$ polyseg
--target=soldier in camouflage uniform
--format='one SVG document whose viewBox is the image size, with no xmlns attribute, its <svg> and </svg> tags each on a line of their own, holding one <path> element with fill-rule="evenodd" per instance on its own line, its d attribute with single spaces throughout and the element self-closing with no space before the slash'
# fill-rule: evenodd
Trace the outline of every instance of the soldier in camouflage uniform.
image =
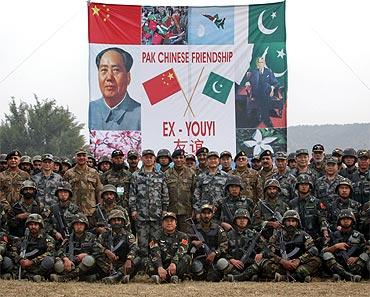
<svg viewBox="0 0 370 297">
<path fill-rule="evenodd" d="M 33 168 L 32 175 L 34 175 L 40 172 L 41 172 L 42 164 L 41 155 L 37 155 L 33 156 L 32 160 Z"/>
<path fill-rule="evenodd" d="M 2 172 L 6 170 L 7 168 L 7 162 L 6 158 L 7 154 L 1 154 L 0 157 L 0 172 Z"/>
<path fill-rule="evenodd" d="M 294 175 L 297 178 L 299 174 L 300 174 L 304 173 L 309 175 L 311 179 L 314 186 L 315 186 L 316 181 L 317 177 L 317 173 L 310 168 L 309 167 L 309 153 L 307 149 L 297 149 L 295 155 L 296 153 L 296 159 L 297 165 L 295 169 L 292 169 L 290 173 Z M 314 192 L 314 189 L 311 191 Z"/>
<path fill-rule="evenodd" d="M 71 280 L 78 280 L 95 281 L 98 277 L 97 273 L 103 274 L 106 267 L 106 265 L 99 266 L 99 264 L 103 263 L 103 256 L 102 252 L 104 249 L 97 241 L 95 236 L 91 233 L 87 231 L 89 225 L 87 217 L 83 214 L 79 212 L 74 218 L 71 223 L 72 232 L 69 238 L 63 244 L 56 253 L 57 258 L 54 267 L 54 269 L 57 274 L 50 274 L 50 281 L 63 282 Z"/>
<path fill-rule="evenodd" d="M 165 172 L 170 168 L 170 165 L 172 161 L 171 154 L 169 150 L 167 149 L 160 149 L 157 154 L 156 161 L 156 163 L 158 163 L 160 167 L 160 169 L 159 170 L 164 173 Z"/>
<path fill-rule="evenodd" d="M 220 281 L 222 279 L 222 275 L 215 265 L 219 258 L 225 257 L 228 250 L 228 242 L 226 234 L 223 228 L 212 221 L 213 215 L 213 206 L 209 204 L 206 204 L 201 207 L 200 222 L 192 227 L 193 231 L 190 235 L 192 248 L 191 252 L 193 256 L 193 262 L 191 268 L 192 275 L 194 280 Z"/>
<path fill-rule="evenodd" d="M 26 228 L 26 221 L 31 214 L 38 214 L 45 218 L 48 214 L 46 210 L 43 205 L 36 200 L 36 196 L 37 190 L 36 186 L 34 182 L 30 180 L 25 180 L 22 184 L 20 191 L 22 198 L 18 201 L 14 203 L 11 209 L 8 214 L 8 220 L 10 235 L 19 237 L 23 236 Z"/>
<path fill-rule="evenodd" d="M 103 155 L 99 160 L 97 166 L 98 172 L 101 174 L 103 174 L 112 168 L 112 162 L 109 156 Z"/>
<path fill-rule="evenodd" d="M 22 156 L 20 161 L 19 168 L 24 171 L 31 175 L 32 174 L 33 166 L 32 162 L 31 161 L 31 157 L 26 155 Z"/>
<path fill-rule="evenodd" d="M 287 166 L 288 166 L 290 171 L 296 168 L 297 166 L 296 157 L 296 153 L 289 153 L 288 157 L 287 158 Z"/>
<path fill-rule="evenodd" d="M 324 146 L 320 144 L 317 144 L 313 146 L 312 151 L 312 160 L 311 165 L 310 163 L 308 167 L 313 171 L 317 173 L 316 174 L 317 178 L 322 177 L 325 173 L 325 161 L 324 163 L 325 155 L 325 151 Z"/>
<path fill-rule="evenodd" d="M 131 226 L 130 222 L 129 215 L 126 209 L 121 206 L 117 204 L 118 196 L 117 192 L 116 187 L 110 184 L 108 184 L 103 187 L 101 194 L 102 203 L 96 206 L 96 209 L 93 215 L 91 229 L 93 229 L 93 233 L 98 235 L 103 233 L 107 231 L 107 227 L 108 217 L 111 211 L 116 210 L 120 210 L 124 215 L 125 220 L 124 227 L 127 231 L 131 232 Z"/>
<path fill-rule="evenodd" d="M 198 165 L 196 167 L 195 172 L 198 177 L 201 173 L 207 172 L 206 171 L 208 170 L 207 163 L 207 158 L 209 151 L 209 149 L 205 147 L 200 147 L 196 152 L 196 156 L 198 161 Z"/>
<path fill-rule="evenodd" d="M 314 276 L 319 270 L 321 263 L 319 256 L 319 252 L 311 236 L 300 228 L 300 218 L 298 213 L 294 210 L 288 210 L 283 217 L 283 228 L 274 232 L 274 234 L 269 241 L 268 247 L 263 254 L 263 259 L 260 264 L 262 277 L 273 279 L 278 282 L 282 280 L 306 282 L 310 282 L 312 276 Z"/>
<path fill-rule="evenodd" d="M 358 282 L 361 280 L 361 274 L 365 271 L 365 267 L 369 257 L 366 253 L 365 239 L 363 234 L 355 230 L 353 227 L 356 221 L 355 217 L 350 209 L 342 209 L 338 216 L 337 224 L 340 228 L 331 234 L 331 240 L 323 250 L 322 257 L 326 266 L 328 267 L 333 274 L 333 277 L 335 281 L 342 279 L 349 281 Z"/>
<path fill-rule="evenodd" d="M 366 240 L 370 240 L 370 201 L 369 201 L 363 205 L 360 214 L 360 230 L 364 235 L 366 239 Z"/>
<path fill-rule="evenodd" d="M 192 154 L 188 154 L 185 156 L 186 166 L 188 167 L 194 171 L 195 173 L 196 171 L 196 157 Z"/>
<path fill-rule="evenodd" d="M 26 222 L 27 231 L 24 237 L 23 237 L 12 246 L 11 251 L 11 256 L 15 263 L 21 266 L 20 269 L 21 273 L 20 274 L 21 278 L 26 278 L 38 282 L 48 277 L 53 268 L 54 262 L 54 251 L 55 247 L 53 239 L 43 231 L 44 226 L 44 222 L 41 216 L 37 214 L 30 214 Z M 23 255 L 24 250 L 25 254 Z"/>
<path fill-rule="evenodd" d="M 158 284 L 162 282 L 168 281 L 172 283 L 177 283 L 185 277 L 189 270 L 191 261 L 191 257 L 187 254 L 188 246 L 188 237 L 185 233 L 181 232 L 176 229 L 176 214 L 172 212 L 165 212 L 162 217 L 162 230 L 154 240 L 150 244 L 150 251 L 151 265 L 150 272 L 152 281 Z"/>
<path fill-rule="evenodd" d="M 357 153 L 354 148 L 347 148 L 343 151 L 343 155 L 342 160 L 346 167 L 340 170 L 339 174 L 346 178 L 350 179 L 352 182 L 353 176 L 353 175 L 357 170 L 356 164 L 357 162 Z"/>
<path fill-rule="evenodd" d="M 0 274 L 2 274 L 8 272 L 7 269 L 10 269 L 9 265 L 7 265 L 8 262 L 11 266 L 12 264 L 10 258 L 6 256 L 6 253 L 8 245 L 9 239 L 8 235 L 9 233 L 7 223 L 6 215 L 3 207 L 0 203 Z"/>
<path fill-rule="evenodd" d="M 350 180 L 345 178 L 339 182 L 336 188 L 335 192 L 336 194 L 331 204 L 325 205 L 327 214 L 326 215 L 332 231 L 335 231 L 337 227 L 337 219 L 339 214 L 342 209 L 350 209 L 353 213 L 357 221 L 358 221 L 360 213 L 361 208 L 361 204 L 355 200 L 351 199 L 353 193 L 353 189 L 352 184 Z M 357 226 L 353 226 L 353 227 L 357 229 Z"/>
<path fill-rule="evenodd" d="M 317 247 L 321 248 L 325 242 L 329 239 L 329 225 L 326 218 L 326 213 L 325 209 L 318 199 L 314 197 L 311 193 L 313 187 L 311 179 L 309 175 L 305 174 L 300 174 L 297 178 L 296 188 L 297 190 L 297 196 L 289 202 L 289 207 L 294 210 L 298 213 L 301 219 L 301 228 L 311 236 L 314 240 Z"/>
<path fill-rule="evenodd" d="M 126 216 L 121 210 L 115 209 L 110 212 L 108 219 L 111 229 L 99 236 L 98 241 L 104 248 L 103 252 L 106 256 L 102 264 L 103 265 L 112 265 L 104 270 L 111 272 L 109 276 L 103 278 L 103 282 L 108 283 L 116 283 L 121 281 L 124 283 L 128 283 L 130 279 L 136 274 L 135 265 L 140 261 L 137 257 L 138 248 L 136 242 L 135 236 L 125 228 Z"/>
<path fill-rule="evenodd" d="M 140 160 L 140 156 L 138 152 L 134 150 L 130 150 L 127 154 L 127 161 L 129 165 L 129 169 L 128 169 L 130 173 L 133 173 L 139 171 L 138 164 Z"/>
<path fill-rule="evenodd" d="M 70 159 L 66 158 L 63 158 L 61 164 L 62 164 L 62 168 L 59 175 L 64 176 L 65 172 L 71 168 L 72 168 L 72 163 Z"/>
<path fill-rule="evenodd" d="M 228 176 L 228 174 L 222 171 L 218 168 L 219 164 L 219 157 L 218 153 L 213 151 L 208 153 L 207 160 L 207 164 L 208 170 L 200 174 L 197 178 L 196 185 L 194 193 L 194 203 L 193 207 L 197 217 L 198 219 L 201 206 L 208 203 L 214 205 L 221 201 L 224 195 L 226 181 Z"/>
<path fill-rule="evenodd" d="M 15 150 L 7 154 L 6 160 L 8 167 L 4 172 L 0 172 L 0 203 L 3 205 L 6 212 L 10 210 L 13 204 L 20 199 L 20 189 L 22 182 L 30 178 L 28 173 L 19 169 L 18 167 L 20 160 L 21 155 L 19 151 Z"/>
<path fill-rule="evenodd" d="M 251 158 L 251 168 L 257 171 L 258 173 L 261 170 L 262 166 L 261 161 L 259 155 L 256 155 Z M 248 165 L 250 164 L 247 164 L 247 167 L 249 167 Z"/>
<path fill-rule="evenodd" d="M 232 169 L 232 161 L 233 163 L 232 154 L 228 151 L 224 151 L 222 152 L 221 152 L 220 156 L 221 170 L 227 173 L 231 171 Z"/>
<path fill-rule="evenodd" d="M 100 192 L 103 186 L 102 185 L 97 171 L 87 166 L 87 153 L 84 149 L 77 151 L 75 155 L 76 159 L 76 166 L 70 169 L 66 172 L 64 176 L 64 180 L 70 183 L 72 187 L 73 197 L 73 202 L 79 207 L 80 211 L 86 215 L 90 220 L 95 210 L 94 207 L 99 200 L 100 196 Z"/>
<path fill-rule="evenodd" d="M 260 158 L 262 166 L 261 170 L 259 172 L 259 184 L 264 185 L 267 180 L 273 177 L 271 176 L 279 171 L 273 165 L 273 155 L 271 151 L 269 150 L 265 150 L 260 154 Z"/>
<path fill-rule="evenodd" d="M 55 195 L 58 201 L 50 207 L 50 211 L 48 229 L 48 233 L 51 234 L 56 241 L 57 249 L 61 245 L 64 240 L 66 240 L 69 235 L 72 231 L 70 228 L 70 224 L 79 211 L 79 208 L 72 201 L 73 194 L 71 186 L 68 182 L 62 181 L 58 186 L 55 192 Z"/>
<path fill-rule="evenodd" d="M 325 175 L 321 177 L 316 180 L 315 189 L 315 197 L 322 201 L 326 205 L 331 204 L 334 198 L 336 188 L 341 180 L 344 178 L 338 174 L 338 167 L 337 160 L 330 155 L 327 155 L 325 162 Z"/>
<path fill-rule="evenodd" d="M 129 208 L 136 227 L 139 249 L 139 255 L 142 259 L 143 270 L 148 269 L 149 243 L 156 235 L 160 231 L 161 216 L 163 211 L 167 211 L 169 203 L 168 189 L 164 174 L 155 170 L 155 154 L 153 150 L 147 149 L 142 152 L 143 166 L 140 171 L 133 174 L 131 182 L 129 202 Z"/>
<path fill-rule="evenodd" d="M 129 187 L 132 174 L 124 168 L 124 153 L 120 150 L 114 150 L 111 155 L 112 164 L 112 168 L 108 171 L 101 175 L 101 181 L 103 185 L 109 184 L 114 185 L 117 189 L 117 200 L 118 204 L 126 208 L 128 207 Z"/>
<path fill-rule="evenodd" d="M 53 164 L 53 171 L 58 174 L 61 174 L 62 168 L 62 161 L 60 157 L 56 156 L 54 156 L 53 159 L 54 163 Z"/>
<path fill-rule="evenodd" d="M 278 180 L 280 184 L 281 190 L 280 195 L 279 195 L 282 200 L 288 204 L 290 200 L 294 197 L 295 193 L 295 189 L 296 177 L 290 173 L 287 167 L 287 156 L 285 152 L 277 152 L 275 156 L 275 162 L 278 172 L 277 172 L 270 177 L 277 180 Z"/>
<path fill-rule="evenodd" d="M 281 191 L 279 182 L 275 179 L 271 179 L 266 181 L 264 188 L 265 198 L 257 203 L 254 213 L 253 218 L 253 224 L 255 229 L 259 231 L 264 227 L 262 234 L 263 238 L 268 241 L 271 236 L 274 230 L 281 228 L 281 219 L 282 215 L 288 210 L 288 205 L 279 198 L 279 192 Z M 264 221 L 268 221 L 265 227 L 264 225 Z"/>
<path fill-rule="evenodd" d="M 186 232 L 188 231 L 188 224 L 184 221 L 188 218 L 192 216 L 192 203 L 195 186 L 195 181 L 196 177 L 194 171 L 185 165 L 185 154 L 184 150 L 181 149 L 173 151 L 172 158 L 174 165 L 174 167 L 167 170 L 165 174 L 169 195 L 169 205 L 168 210 L 175 213 L 177 217 L 177 227 L 179 231 Z"/>
<path fill-rule="evenodd" d="M 236 169 L 233 170 L 228 174 L 233 175 L 240 176 L 242 180 L 243 184 L 243 189 L 241 195 L 251 199 L 256 203 L 256 202 L 263 197 L 263 193 L 262 184 L 260 184 L 259 175 L 257 171 L 253 169 L 248 168 L 248 161 L 247 154 L 243 151 L 241 151 L 235 156 L 234 161 L 236 164 Z"/>
<path fill-rule="evenodd" d="M 225 187 L 226 194 L 220 202 L 216 204 L 217 211 L 215 217 L 221 222 L 221 226 L 227 231 L 232 230 L 232 225 L 236 218 L 234 217 L 236 210 L 241 209 L 246 209 L 249 213 L 253 213 L 254 209 L 254 202 L 250 199 L 246 197 L 241 195 L 243 189 L 243 185 L 240 176 L 229 175 Z"/>
<path fill-rule="evenodd" d="M 354 191 L 353 195 L 353 199 L 357 201 L 362 204 L 364 204 L 370 200 L 370 168 L 369 170 L 370 162 L 370 152 L 364 149 L 362 149 L 357 152 L 358 158 L 358 167 L 357 171 L 353 174 L 352 179 L 353 187 Z"/>
<path fill-rule="evenodd" d="M 62 181 L 62 177 L 57 173 L 53 173 L 53 156 L 50 154 L 44 154 L 42 157 L 42 167 L 41 172 L 33 176 L 32 179 L 35 183 L 37 188 L 37 200 L 41 203 L 47 207 L 49 207 L 57 202 L 55 195 L 55 192 L 58 186 Z"/>
<path fill-rule="evenodd" d="M 240 208 L 236 211 L 234 217 L 234 224 L 235 228 L 231 230 L 227 233 L 228 243 L 228 252 L 226 258 L 220 259 L 216 265 L 222 270 L 223 274 L 227 276 L 228 281 L 245 281 L 251 279 L 255 272 L 259 272 L 256 266 L 255 261 L 259 262 L 262 258 L 262 252 L 265 247 L 265 242 L 256 231 L 250 228 L 251 224 L 251 219 L 248 210 Z"/>
</svg>

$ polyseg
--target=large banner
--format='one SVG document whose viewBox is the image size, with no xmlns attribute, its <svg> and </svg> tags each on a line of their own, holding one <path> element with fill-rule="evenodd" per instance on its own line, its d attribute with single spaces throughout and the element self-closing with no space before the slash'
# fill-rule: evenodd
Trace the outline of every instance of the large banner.
<svg viewBox="0 0 370 297">
<path fill-rule="evenodd" d="M 165 147 L 171 150 L 182 148 L 189 153 L 193 153 L 203 145 L 215 151 L 229 150 L 233 153 L 243 149 L 251 156 L 267 149 L 274 151 L 286 149 L 287 139 L 286 122 L 287 66 L 285 20 L 285 2 L 258 5 L 213 7 L 157 6 L 141 6 L 111 5 L 89 2 L 88 7 L 90 60 L 89 65 L 89 84 L 90 90 L 89 123 L 91 150 L 97 158 L 118 148 L 126 152 L 131 149 L 140 150 L 147 148 L 158 150 Z"/>
</svg>

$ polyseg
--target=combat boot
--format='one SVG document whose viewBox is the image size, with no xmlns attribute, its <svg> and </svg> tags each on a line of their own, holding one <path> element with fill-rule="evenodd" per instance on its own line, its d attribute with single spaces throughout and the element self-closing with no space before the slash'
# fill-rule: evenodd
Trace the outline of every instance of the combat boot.
<svg viewBox="0 0 370 297">
<path fill-rule="evenodd" d="M 287 280 L 287 276 L 286 275 L 282 275 L 276 272 L 274 278 L 274 282 L 288 281 Z"/>
<path fill-rule="evenodd" d="M 73 280 L 76 280 L 76 282 L 79 278 L 79 268 L 76 268 L 76 269 L 64 275 L 51 274 L 50 277 L 50 281 L 55 282 L 65 282 Z"/>
<path fill-rule="evenodd" d="M 129 283 L 130 279 L 130 275 L 125 275 L 122 280 L 122 283 L 126 284 Z"/>
<path fill-rule="evenodd" d="M 170 282 L 174 284 L 178 284 L 179 283 L 179 279 L 178 276 L 174 275 L 175 276 L 171 276 L 170 281 Z"/>
<path fill-rule="evenodd" d="M 341 279 L 342 278 L 347 281 L 353 281 L 355 276 L 355 275 L 352 274 L 346 271 L 342 266 L 338 265 L 333 265 L 331 268 L 331 270 L 333 273 L 339 275 Z"/>
<path fill-rule="evenodd" d="M 122 272 L 119 271 L 115 273 L 108 277 L 106 277 L 102 279 L 103 283 L 110 284 L 114 284 L 120 282 L 124 276 Z"/>
<path fill-rule="evenodd" d="M 152 282 L 154 282 L 156 284 L 160 284 L 160 279 L 159 275 L 152 275 L 151 278 Z"/>
</svg>

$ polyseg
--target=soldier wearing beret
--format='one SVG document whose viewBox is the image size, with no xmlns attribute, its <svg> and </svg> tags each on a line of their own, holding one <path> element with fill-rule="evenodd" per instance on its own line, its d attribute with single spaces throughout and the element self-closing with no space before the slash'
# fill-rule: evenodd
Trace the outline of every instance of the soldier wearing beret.
<svg viewBox="0 0 370 297">
<path fill-rule="evenodd" d="M 264 185 L 267 180 L 271 178 L 273 174 L 277 173 L 278 169 L 273 166 L 273 153 L 269 150 L 265 150 L 260 154 L 260 158 L 262 166 L 261 170 L 259 172 L 260 178 L 259 176 L 260 181 L 260 184 Z"/>
</svg>

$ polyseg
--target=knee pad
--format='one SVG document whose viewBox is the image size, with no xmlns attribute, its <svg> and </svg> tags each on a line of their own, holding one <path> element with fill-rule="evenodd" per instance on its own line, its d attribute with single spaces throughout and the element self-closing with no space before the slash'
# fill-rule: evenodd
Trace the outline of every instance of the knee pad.
<svg viewBox="0 0 370 297">
<path fill-rule="evenodd" d="M 335 259 L 334 255 L 330 252 L 324 252 L 322 256 L 322 257 L 324 261 L 328 261 L 332 259 Z"/>
<path fill-rule="evenodd" d="M 81 271 L 85 272 L 90 270 L 95 264 L 95 260 L 93 256 L 88 255 L 83 258 L 81 263 L 78 266 Z"/>
<path fill-rule="evenodd" d="M 359 259 L 366 263 L 368 262 L 369 258 L 368 254 L 366 253 L 362 253 L 361 255 L 360 253 Z"/>
<path fill-rule="evenodd" d="M 221 258 L 217 261 L 216 266 L 216 267 L 218 271 L 222 271 L 226 270 L 229 265 L 229 263 L 225 258 Z"/>
<path fill-rule="evenodd" d="M 41 263 L 41 269 L 45 271 L 49 271 L 53 269 L 54 263 L 54 258 L 49 256 L 48 256 L 44 258 Z"/>
<path fill-rule="evenodd" d="M 54 265 L 54 268 L 55 272 L 59 274 L 63 272 L 64 270 L 64 265 L 63 261 L 59 259 L 59 260 L 56 261 Z"/>
<path fill-rule="evenodd" d="M 202 262 L 198 260 L 196 260 L 192 263 L 191 267 L 191 271 L 194 275 L 199 276 L 203 275 L 204 273 L 204 267 Z"/>
</svg>

